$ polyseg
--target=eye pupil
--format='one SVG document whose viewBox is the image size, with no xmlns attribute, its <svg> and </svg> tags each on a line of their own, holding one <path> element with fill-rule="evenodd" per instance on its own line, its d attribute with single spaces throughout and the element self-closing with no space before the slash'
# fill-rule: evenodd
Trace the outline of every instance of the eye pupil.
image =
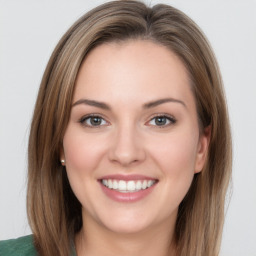
<svg viewBox="0 0 256 256">
<path fill-rule="evenodd" d="M 91 125 L 96 126 L 101 124 L 102 119 L 99 117 L 92 117 L 90 120 Z"/>
<path fill-rule="evenodd" d="M 157 117 L 155 121 L 156 125 L 165 125 L 167 121 L 166 118 L 167 117 Z"/>
</svg>

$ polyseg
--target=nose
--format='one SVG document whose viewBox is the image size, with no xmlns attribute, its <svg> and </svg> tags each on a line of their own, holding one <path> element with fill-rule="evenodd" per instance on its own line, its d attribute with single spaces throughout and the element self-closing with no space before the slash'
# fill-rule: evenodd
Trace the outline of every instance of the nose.
<svg viewBox="0 0 256 256">
<path fill-rule="evenodd" d="M 118 163 L 123 166 L 129 166 L 133 164 L 142 162 L 145 160 L 146 154 L 143 141 L 138 131 L 131 125 L 126 124 L 116 130 L 111 143 L 111 148 L 109 152 L 109 157 L 110 161 L 117 163 Z"/>
</svg>

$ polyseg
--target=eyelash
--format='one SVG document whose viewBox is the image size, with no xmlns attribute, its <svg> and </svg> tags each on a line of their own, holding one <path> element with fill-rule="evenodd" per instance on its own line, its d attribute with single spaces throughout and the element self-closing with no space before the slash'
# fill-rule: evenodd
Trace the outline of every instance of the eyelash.
<svg viewBox="0 0 256 256">
<path fill-rule="evenodd" d="M 165 128 L 170 126 L 176 123 L 177 121 L 173 116 L 166 114 L 158 114 L 156 115 L 152 118 L 150 120 L 148 123 L 149 123 L 154 120 L 155 120 L 155 123 L 157 118 L 161 118 L 165 119 L 166 122 L 170 122 L 168 124 L 164 123 L 163 125 L 152 125 L 155 126 L 159 128 Z"/>
<path fill-rule="evenodd" d="M 92 114 L 84 116 L 80 119 L 79 118 L 79 123 L 80 123 L 85 126 L 91 128 L 100 128 L 103 126 L 108 126 L 108 123 L 101 115 L 97 114 Z M 174 117 L 167 114 L 158 114 L 156 115 L 150 119 L 147 123 L 148 125 L 151 121 L 155 120 L 155 123 L 157 118 L 164 118 L 166 122 L 170 122 L 168 124 L 164 123 L 163 125 L 153 125 L 151 126 L 155 126 L 159 128 L 163 128 L 167 127 L 176 123 L 177 121 Z M 92 122 L 92 118 L 96 118 L 100 119 L 101 122 L 101 124 L 103 120 L 106 124 L 102 125 L 103 124 L 96 125 L 92 125 L 92 124 L 90 121 L 91 125 L 87 124 L 86 121 L 91 120 Z"/>
<path fill-rule="evenodd" d="M 92 118 L 97 118 L 101 120 L 101 123 L 103 119 L 106 123 L 108 123 L 101 115 L 97 114 L 91 114 L 89 115 L 83 116 L 80 120 L 79 118 L 79 123 L 80 123 L 85 126 L 91 128 L 100 128 L 103 126 L 101 125 L 92 125 L 86 124 L 86 121 L 91 119 L 92 121 Z M 105 127 L 105 124 L 104 125 Z"/>
</svg>

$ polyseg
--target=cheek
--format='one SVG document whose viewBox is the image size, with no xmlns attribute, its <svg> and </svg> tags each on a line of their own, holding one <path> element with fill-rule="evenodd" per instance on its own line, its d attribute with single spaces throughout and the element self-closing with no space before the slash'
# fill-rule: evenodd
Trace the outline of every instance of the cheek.
<svg viewBox="0 0 256 256">
<path fill-rule="evenodd" d="M 82 205 L 91 206 L 92 202 L 89 196 L 84 195 L 90 195 L 92 190 L 95 189 L 95 183 L 96 181 L 95 176 L 97 175 L 96 171 L 99 164 L 105 149 L 103 148 L 102 144 L 97 141 L 94 136 L 86 136 L 86 134 L 72 125 L 70 125 L 66 131 L 63 141 L 64 156 L 66 161 L 66 169 L 69 182 L 74 193 Z"/>
<path fill-rule="evenodd" d="M 190 134 L 185 135 L 181 133 L 179 137 L 177 133 L 176 136 L 170 136 L 169 139 L 164 140 L 159 146 L 155 148 L 154 153 L 154 160 L 157 164 L 162 173 L 162 181 L 163 181 L 161 193 L 162 193 L 159 200 L 159 204 L 166 204 L 170 206 L 166 211 L 167 216 L 169 208 L 173 209 L 177 209 L 179 205 L 184 198 L 188 191 L 191 185 L 194 175 L 195 167 L 195 163 L 197 148 L 197 142 L 196 137 Z"/>
<path fill-rule="evenodd" d="M 63 142 L 64 154 L 66 162 L 66 168 L 68 172 L 76 173 L 80 175 L 85 175 L 83 174 L 89 173 L 96 168 L 98 164 L 100 159 L 104 153 L 104 148 L 101 144 L 94 140 L 94 136 L 86 136 L 80 132 L 75 129 L 70 128 L 69 130 L 68 128 L 64 137 Z"/>
<path fill-rule="evenodd" d="M 155 159 L 155 161 L 159 164 L 164 175 L 167 175 L 174 178 L 184 178 L 188 176 L 193 176 L 195 167 L 196 156 L 197 152 L 197 136 L 189 132 L 181 132 L 179 133 L 174 133 L 165 137 L 165 138 L 160 141 L 156 141 L 155 146 L 151 150 L 151 154 Z"/>
</svg>

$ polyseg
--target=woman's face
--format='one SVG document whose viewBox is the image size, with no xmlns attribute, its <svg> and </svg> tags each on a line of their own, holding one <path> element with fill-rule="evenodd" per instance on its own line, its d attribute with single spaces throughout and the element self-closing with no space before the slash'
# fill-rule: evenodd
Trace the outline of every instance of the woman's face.
<svg viewBox="0 0 256 256">
<path fill-rule="evenodd" d="M 90 52 L 80 69 L 77 79 L 70 118 L 63 142 L 63 150 L 62 157 L 66 162 L 66 169 L 71 186 L 82 206 L 83 221 L 86 227 L 97 227 L 120 233 L 133 233 L 147 230 L 161 226 L 166 229 L 170 229 L 175 223 L 178 207 L 190 187 L 194 174 L 201 171 L 205 161 L 208 142 L 208 136 L 199 133 L 199 129 L 195 101 L 191 89 L 188 75 L 183 64 L 177 56 L 165 47 L 148 41 L 137 40 L 120 43 L 110 43 L 99 46 Z"/>
</svg>

